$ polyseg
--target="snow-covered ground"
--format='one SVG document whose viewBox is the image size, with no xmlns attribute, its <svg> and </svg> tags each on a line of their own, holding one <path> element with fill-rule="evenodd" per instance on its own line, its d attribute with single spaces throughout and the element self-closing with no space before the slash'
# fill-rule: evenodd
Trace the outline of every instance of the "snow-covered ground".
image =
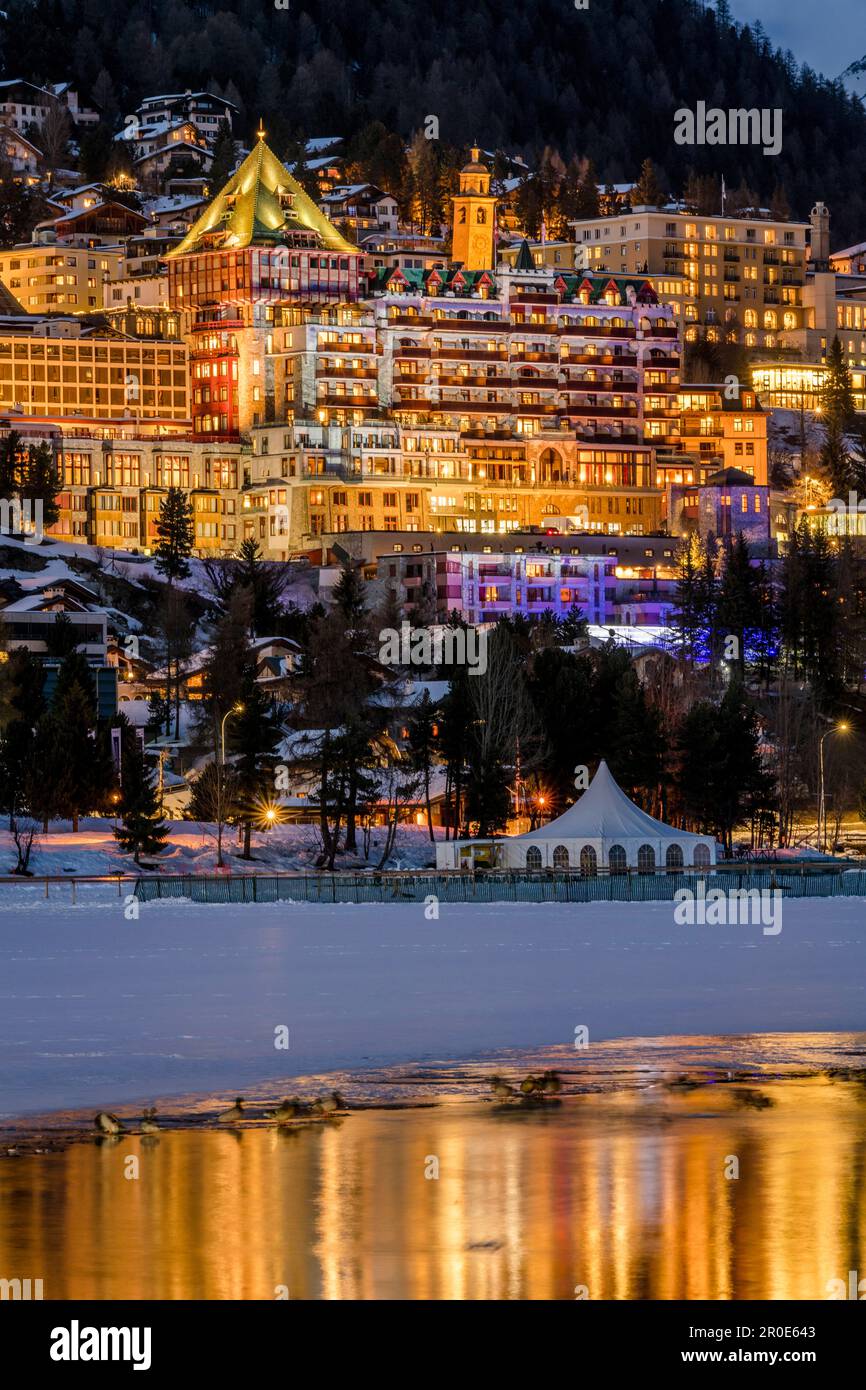
<svg viewBox="0 0 866 1390">
<path fill-rule="evenodd" d="M 82 819 L 77 834 L 73 834 L 70 822 L 52 822 L 48 835 L 40 837 L 31 855 L 30 870 L 35 876 L 96 875 L 111 873 L 140 874 L 131 855 L 122 854 L 113 834 L 114 821 L 104 818 Z M 241 858 L 236 832 L 226 830 L 223 841 L 223 856 L 227 869 L 238 874 L 313 869 L 321 847 L 315 825 L 282 825 L 266 832 L 253 832 L 251 861 Z M 216 836 L 214 827 L 194 821 L 167 821 L 169 840 L 164 853 L 143 857 L 163 874 L 211 873 L 216 868 Z M 435 866 L 435 851 L 425 826 L 400 825 L 394 850 L 386 866 L 388 870 Z M 338 869 L 375 869 L 385 843 L 385 829 L 377 828 L 372 831 L 369 858 L 364 859 L 361 831 L 358 835 L 358 856 L 339 855 Z M 11 836 L 6 829 L 0 830 L 0 877 L 11 872 L 17 858 Z M 11 887 L 0 885 L 0 905 Z"/>
<path fill-rule="evenodd" d="M 218 1090 L 233 1095 L 255 1081 L 424 1059 L 465 1058 L 490 1050 L 569 1044 L 583 1025 L 591 1038 L 860 1030 L 866 1026 L 866 903 L 856 899 L 787 901 L 780 934 L 766 936 L 760 926 L 679 926 L 671 904 L 441 905 L 439 920 L 427 920 L 423 904 L 202 906 L 173 902 L 141 905 L 139 919 L 126 920 L 123 898 L 104 885 L 80 890 L 77 908 L 64 884 L 45 902 L 37 889 L 0 891 L 0 1115 Z M 289 1050 L 275 1047 L 276 1029 L 289 1028 Z"/>
</svg>

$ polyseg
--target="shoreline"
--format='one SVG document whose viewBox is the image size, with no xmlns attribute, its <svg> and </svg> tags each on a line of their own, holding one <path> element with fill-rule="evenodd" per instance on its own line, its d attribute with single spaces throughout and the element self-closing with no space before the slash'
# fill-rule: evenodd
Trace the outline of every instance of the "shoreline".
<svg viewBox="0 0 866 1390">
<path fill-rule="evenodd" d="M 664 1035 L 614 1039 L 595 1044 L 591 1058 L 558 1044 L 529 1050 L 499 1050 L 462 1058 L 412 1059 L 401 1065 L 332 1070 L 276 1080 L 268 1078 L 246 1086 L 244 1100 L 248 1110 L 238 1125 L 220 1126 L 216 1116 L 233 1101 L 236 1091 L 217 1090 L 150 1097 L 139 1095 L 112 1103 L 111 1110 L 127 1127 L 120 1136 L 99 1135 L 90 1108 L 79 1107 L 0 1116 L 0 1159 L 64 1152 L 70 1145 L 88 1140 L 109 1144 L 142 1135 L 137 1125 L 145 1108 L 155 1104 L 160 1133 L 277 1129 L 297 1130 L 345 1120 L 355 1113 L 412 1111 L 493 1103 L 488 1079 L 496 1073 L 517 1086 L 524 1075 L 554 1069 L 562 1081 L 561 1101 L 598 1096 L 675 1092 L 713 1088 L 764 1088 L 791 1081 L 853 1081 L 866 1087 L 866 1039 L 860 1034 L 830 1032 L 805 1034 Z M 304 1114 L 282 1127 L 264 1116 L 286 1096 L 298 1097 L 306 1104 L 332 1090 L 346 1094 L 346 1109 L 332 1116 Z M 522 1108 L 542 1112 L 561 1102 L 558 1098 Z M 520 1100 L 493 1108 L 520 1110 Z"/>
</svg>

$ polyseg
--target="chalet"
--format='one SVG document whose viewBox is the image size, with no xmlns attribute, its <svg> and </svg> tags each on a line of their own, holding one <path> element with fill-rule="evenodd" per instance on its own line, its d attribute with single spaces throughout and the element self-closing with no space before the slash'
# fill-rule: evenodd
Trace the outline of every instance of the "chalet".
<svg viewBox="0 0 866 1390">
<path fill-rule="evenodd" d="M 42 127 L 50 111 L 58 105 L 57 98 L 52 91 L 19 79 L 0 80 L 0 122 L 16 131 L 22 132 L 31 126 Z"/>
<path fill-rule="evenodd" d="M 14 172 L 27 174 L 35 176 L 43 157 L 42 152 L 21 133 L 8 125 L 0 125 L 0 148 L 4 157 L 11 166 Z"/>
<path fill-rule="evenodd" d="M 358 233 L 375 231 L 384 232 L 396 232 L 398 225 L 398 206 L 395 198 L 372 184 L 339 185 L 320 199 L 320 205 L 333 223 L 344 223 L 350 227 L 356 240 Z"/>
<path fill-rule="evenodd" d="M 165 94 L 150 96 L 143 99 L 135 114 L 140 126 L 146 127 L 183 120 L 190 121 L 209 144 L 214 144 L 221 121 L 227 121 L 230 127 L 239 114 L 236 105 L 224 98 L 217 97 L 206 91 Z"/>
</svg>

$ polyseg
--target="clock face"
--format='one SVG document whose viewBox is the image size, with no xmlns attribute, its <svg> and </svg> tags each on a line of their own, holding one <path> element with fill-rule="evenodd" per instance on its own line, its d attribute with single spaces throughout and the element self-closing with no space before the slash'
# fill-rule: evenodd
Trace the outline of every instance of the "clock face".
<svg viewBox="0 0 866 1390">
<path fill-rule="evenodd" d="M 485 232 L 474 231 L 470 237 L 469 250 L 470 259 L 484 268 L 488 268 L 486 262 L 489 258 L 489 240 Z"/>
</svg>

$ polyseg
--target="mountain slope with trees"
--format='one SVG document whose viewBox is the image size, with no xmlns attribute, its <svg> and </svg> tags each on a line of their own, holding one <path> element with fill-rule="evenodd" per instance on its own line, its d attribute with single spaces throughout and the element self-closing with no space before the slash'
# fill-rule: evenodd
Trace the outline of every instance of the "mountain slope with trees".
<svg viewBox="0 0 866 1390">
<path fill-rule="evenodd" d="M 0 21 L 0 53 L 5 75 L 41 81 L 69 79 L 116 124 L 147 93 L 209 88 L 234 100 L 242 111 L 237 134 L 249 140 L 261 115 L 279 152 L 303 134 L 356 136 L 374 120 L 407 141 L 434 114 L 443 143 L 462 146 L 475 139 L 487 148 L 519 151 L 534 163 L 546 146 L 556 146 L 564 160 L 591 157 L 603 183 L 633 179 L 647 157 L 653 159 L 661 186 L 679 193 L 689 176 L 725 175 L 729 189 L 744 183 L 767 204 L 783 189 L 794 215 L 804 218 L 818 196 L 831 206 L 836 246 L 861 238 L 866 220 L 866 112 L 860 99 L 773 46 L 760 24 L 735 25 L 727 0 L 706 7 L 697 0 L 615 0 L 581 11 L 560 0 L 481 0 L 466 8 L 438 0 L 367 0 L 361 8 L 347 0 L 296 0 L 289 9 L 275 9 L 272 0 L 158 0 L 131 9 L 124 0 L 10 0 Z M 784 144 L 779 157 L 765 157 L 758 146 L 688 148 L 674 144 L 674 112 L 700 102 L 726 108 L 781 108 Z"/>
</svg>

